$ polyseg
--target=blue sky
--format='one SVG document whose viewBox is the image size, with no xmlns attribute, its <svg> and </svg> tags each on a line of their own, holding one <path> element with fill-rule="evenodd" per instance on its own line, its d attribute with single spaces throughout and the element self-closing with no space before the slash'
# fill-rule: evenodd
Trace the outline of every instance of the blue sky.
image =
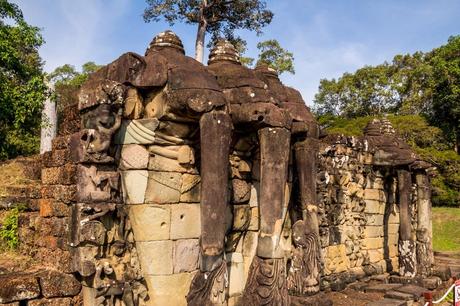
<svg viewBox="0 0 460 306">
<path fill-rule="evenodd" d="M 307 104 L 311 105 L 321 78 L 337 78 L 345 72 L 351 72 L 367 64 L 372 65 L 391 60 L 395 54 L 412 53 L 418 50 L 428 51 L 445 43 L 450 35 L 460 35 L 460 0 L 268 0 L 267 5 L 275 14 L 272 23 L 264 29 L 264 35 L 259 37 L 245 30 L 238 33 L 249 42 L 247 56 L 257 57 L 256 43 L 260 41 L 273 38 L 279 40 L 283 47 L 294 53 L 296 75 L 282 75 L 283 82 L 300 90 Z M 143 0 L 11 0 L 20 6 L 28 23 L 42 28 L 46 44 L 40 49 L 40 53 L 45 62 L 45 71 L 51 71 L 58 66 L 68 63 L 78 68 L 87 61 L 94 61 L 99 64 L 109 63 L 124 52 L 131 51 L 143 54 L 153 36 L 166 29 L 172 29 L 182 38 L 188 56 L 193 56 L 196 31 L 196 25 L 177 24 L 172 27 L 163 22 L 153 23 L 145 23 L 142 18 L 143 9 L 147 6 Z"/>
</svg>

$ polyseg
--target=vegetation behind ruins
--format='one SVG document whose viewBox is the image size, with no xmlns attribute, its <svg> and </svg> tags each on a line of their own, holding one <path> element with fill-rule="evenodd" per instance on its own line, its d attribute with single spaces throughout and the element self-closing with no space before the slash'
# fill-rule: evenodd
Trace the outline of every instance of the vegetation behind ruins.
<svg viewBox="0 0 460 306">
<path fill-rule="evenodd" d="M 39 28 L 28 25 L 24 19 L 21 11 L 18 6 L 5 0 L 0 0 L 0 161 L 20 155 L 26 155 L 36 153 L 39 145 L 42 106 L 47 94 L 43 70 L 43 63 L 38 53 L 38 49 L 44 42 Z"/>
<path fill-rule="evenodd" d="M 417 52 L 411 55 L 396 55 L 391 63 L 385 63 L 375 66 L 366 66 L 353 73 L 346 73 L 338 79 L 321 80 L 318 94 L 315 97 L 314 108 L 321 126 L 329 132 L 347 135 L 362 135 L 362 130 L 373 117 L 387 115 L 399 134 L 407 141 L 422 158 L 434 165 L 439 172 L 432 178 L 433 190 L 433 205 L 444 206 L 460 206 L 460 157 L 459 153 L 460 137 L 460 55 L 460 36 L 452 36 L 446 44 L 427 53 Z"/>
</svg>

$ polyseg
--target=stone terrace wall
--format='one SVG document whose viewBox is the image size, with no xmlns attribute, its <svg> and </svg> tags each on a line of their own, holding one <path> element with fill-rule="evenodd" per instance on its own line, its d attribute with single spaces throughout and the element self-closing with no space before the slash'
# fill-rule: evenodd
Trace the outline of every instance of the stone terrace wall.
<svg viewBox="0 0 460 306">
<path fill-rule="evenodd" d="M 42 166 L 41 175 L 41 188 L 38 195 L 30 194 L 25 195 L 27 199 L 23 203 L 28 204 L 24 212 L 20 213 L 18 225 L 20 246 L 16 256 L 20 257 L 26 255 L 31 257 L 29 265 L 23 263 L 16 267 L 12 267 L 12 271 L 4 271 L 0 277 L 0 303 L 12 303 L 10 305 L 56 305 L 62 306 L 81 305 L 79 294 L 81 290 L 81 283 L 73 276 L 72 259 L 69 247 L 69 233 L 71 206 L 75 199 L 76 185 L 76 165 L 70 160 L 70 151 L 68 144 L 70 134 L 80 129 L 77 110 L 74 104 L 63 111 L 63 119 L 66 123 L 65 128 L 59 130 L 58 137 L 53 140 L 52 151 L 44 153 L 41 157 L 41 162 L 36 163 L 38 167 Z M 67 118 L 73 118 L 73 120 L 64 120 Z"/>
<path fill-rule="evenodd" d="M 342 289 L 346 284 L 364 276 L 392 271 L 398 271 L 398 253 L 399 209 L 395 199 L 396 183 L 393 173 L 387 168 L 372 166 L 372 154 L 367 151 L 366 141 L 361 138 L 349 137 L 329 137 L 324 139 L 320 147 L 318 177 L 318 193 L 320 228 L 320 236 L 323 260 L 323 273 L 322 284 L 323 288 L 331 287 L 337 290 Z"/>
</svg>

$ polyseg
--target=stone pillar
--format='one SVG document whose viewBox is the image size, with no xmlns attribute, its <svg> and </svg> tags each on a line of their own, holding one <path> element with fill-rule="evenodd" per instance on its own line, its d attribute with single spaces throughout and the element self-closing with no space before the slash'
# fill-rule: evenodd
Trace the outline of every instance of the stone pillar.
<svg viewBox="0 0 460 306">
<path fill-rule="evenodd" d="M 281 254 L 276 254 L 277 249 L 284 221 L 283 214 L 283 205 L 285 197 L 285 185 L 287 181 L 287 175 L 289 156 L 290 132 L 283 128 L 264 128 L 259 131 L 261 163 L 260 178 L 260 228 L 257 255 L 262 258 L 282 258 Z"/>
<path fill-rule="evenodd" d="M 286 277 L 286 266 L 280 241 L 286 214 L 285 203 L 285 188 L 287 180 L 290 145 L 290 133 L 287 129 L 266 127 L 258 131 L 260 146 L 260 189 L 259 204 L 260 226 L 256 255 L 252 261 L 243 297 L 244 305 L 289 305 Z"/>
<path fill-rule="evenodd" d="M 230 209 L 228 203 L 228 170 L 229 150 L 232 124 L 229 116 L 222 112 L 211 112 L 203 115 L 200 121 L 201 147 L 201 172 L 202 180 L 201 201 L 202 235 L 201 240 L 202 254 L 201 271 L 213 271 L 216 257 L 222 258 L 224 247 L 225 235 L 230 225 Z"/>
<path fill-rule="evenodd" d="M 294 246 L 292 263 L 293 269 L 289 270 L 288 283 L 288 289 L 296 295 L 310 295 L 319 291 L 320 263 L 319 228 L 317 213 L 316 184 L 316 157 L 318 150 L 318 145 L 316 139 L 309 138 L 301 142 L 297 142 L 294 146 L 297 172 L 299 181 L 299 185 L 302 214 L 302 219 L 295 222 L 292 229 Z"/>
<path fill-rule="evenodd" d="M 56 137 L 57 129 L 57 121 L 56 106 L 55 101 L 52 100 L 49 96 L 44 103 L 44 107 L 42 111 L 42 122 L 40 144 L 40 155 L 46 152 L 51 151 L 52 147 L 52 140 Z M 54 91 L 54 85 L 48 84 L 50 90 Z"/>
<path fill-rule="evenodd" d="M 398 186 L 400 210 L 400 217 L 399 250 L 399 257 L 400 275 L 407 277 L 414 277 L 416 273 L 416 245 L 411 233 L 411 217 L 410 202 L 411 184 L 412 186 L 411 173 L 407 170 L 401 168 L 398 172 Z"/>
<path fill-rule="evenodd" d="M 193 278 L 187 298 L 187 304 L 192 306 L 205 305 L 227 305 L 226 298 L 228 287 L 228 281 L 227 264 L 224 258 L 224 251 L 225 235 L 231 226 L 231 214 L 228 199 L 228 168 L 232 123 L 228 114 L 218 111 L 203 114 L 200 121 L 201 165 L 201 237 L 200 270 Z"/>
<path fill-rule="evenodd" d="M 417 260 L 418 266 L 417 270 L 419 274 L 426 276 L 430 274 L 431 267 L 434 262 L 432 244 L 432 225 L 431 202 L 431 190 L 429 180 L 426 172 L 423 170 L 416 173 L 417 194 L 417 221 L 418 226 L 417 231 Z"/>
</svg>

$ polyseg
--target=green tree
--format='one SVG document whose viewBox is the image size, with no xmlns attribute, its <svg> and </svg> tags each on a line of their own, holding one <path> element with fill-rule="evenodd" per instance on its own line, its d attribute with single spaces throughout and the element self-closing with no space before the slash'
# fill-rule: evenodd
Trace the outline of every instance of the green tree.
<svg viewBox="0 0 460 306">
<path fill-rule="evenodd" d="M 319 92 L 314 96 L 315 110 L 318 114 L 325 114 L 340 115 L 349 118 L 360 116 L 378 115 L 394 111 L 399 101 L 398 95 L 392 85 L 392 81 L 388 63 L 373 67 L 369 65 L 357 70 L 354 74 L 346 73 L 338 79 L 329 80 L 325 79 L 320 80 Z"/>
<path fill-rule="evenodd" d="M 73 65 L 67 64 L 57 67 L 52 73 L 48 74 L 48 78 L 55 86 L 68 85 L 77 87 L 84 83 L 90 74 L 96 71 L 103 66 L 98 65 L 91 61 L 83 64 L 82 67 L 81 72 L 77 71 Z"/>
<path fill-rule="evenodd" d="M 259 49 L 259 54 L 257 64 L 266 64 L 277 71 L 279 75 L 287 71 L 288 73 L 295 74 L 293 53 L 290 52 L 281 47 L 278 41 L 274 39 L 264 41 L 257 44 L 257 48 Z"/>
<path fill-rule="evenodd" d="M 433 67 L 433 79 L 436 81 L 434 86 L 432 112 L 432 122 L 443 129 L 451 140 L 455 143 L 455 150 L 460 155 L 460 36 L 454 36 L 449 39 L 447 44 L 437 49 L 433 50 L 432 54 L 431 63 Z"/>
<path fill-rule="evenodd" d="M 47 88 L 44 81 L 43 64 L 37 50 L 44 42 L 39 28 L 27 24 L 18 6 L 6 0 L 0 0 L 0 159 L 6 159 L 21 155 L 36 153 L 39 147 L 39 134 L 41 123 L 41 110 L 47 95 Z"/>
<path fill-rule="evenodd" d="M 255 0 L 146 0 L 148 7 L 145 9 L 143 17 L 146 22 L 155 21 L 159 21 L 162 17 L 172 25 L 178 21 L 198 25 L 195 49 L 195 59 L 203 63 L 205 37 L 207 33 L 211 34 L 213 40 L 223 36 L 229 40 L 235 39 L 234 31 L 238 29 L 247 29 L 260 34 L 262 28 L 271 22 L 274 13 L 267 9 L 265 1 Z"/>
</svg>

